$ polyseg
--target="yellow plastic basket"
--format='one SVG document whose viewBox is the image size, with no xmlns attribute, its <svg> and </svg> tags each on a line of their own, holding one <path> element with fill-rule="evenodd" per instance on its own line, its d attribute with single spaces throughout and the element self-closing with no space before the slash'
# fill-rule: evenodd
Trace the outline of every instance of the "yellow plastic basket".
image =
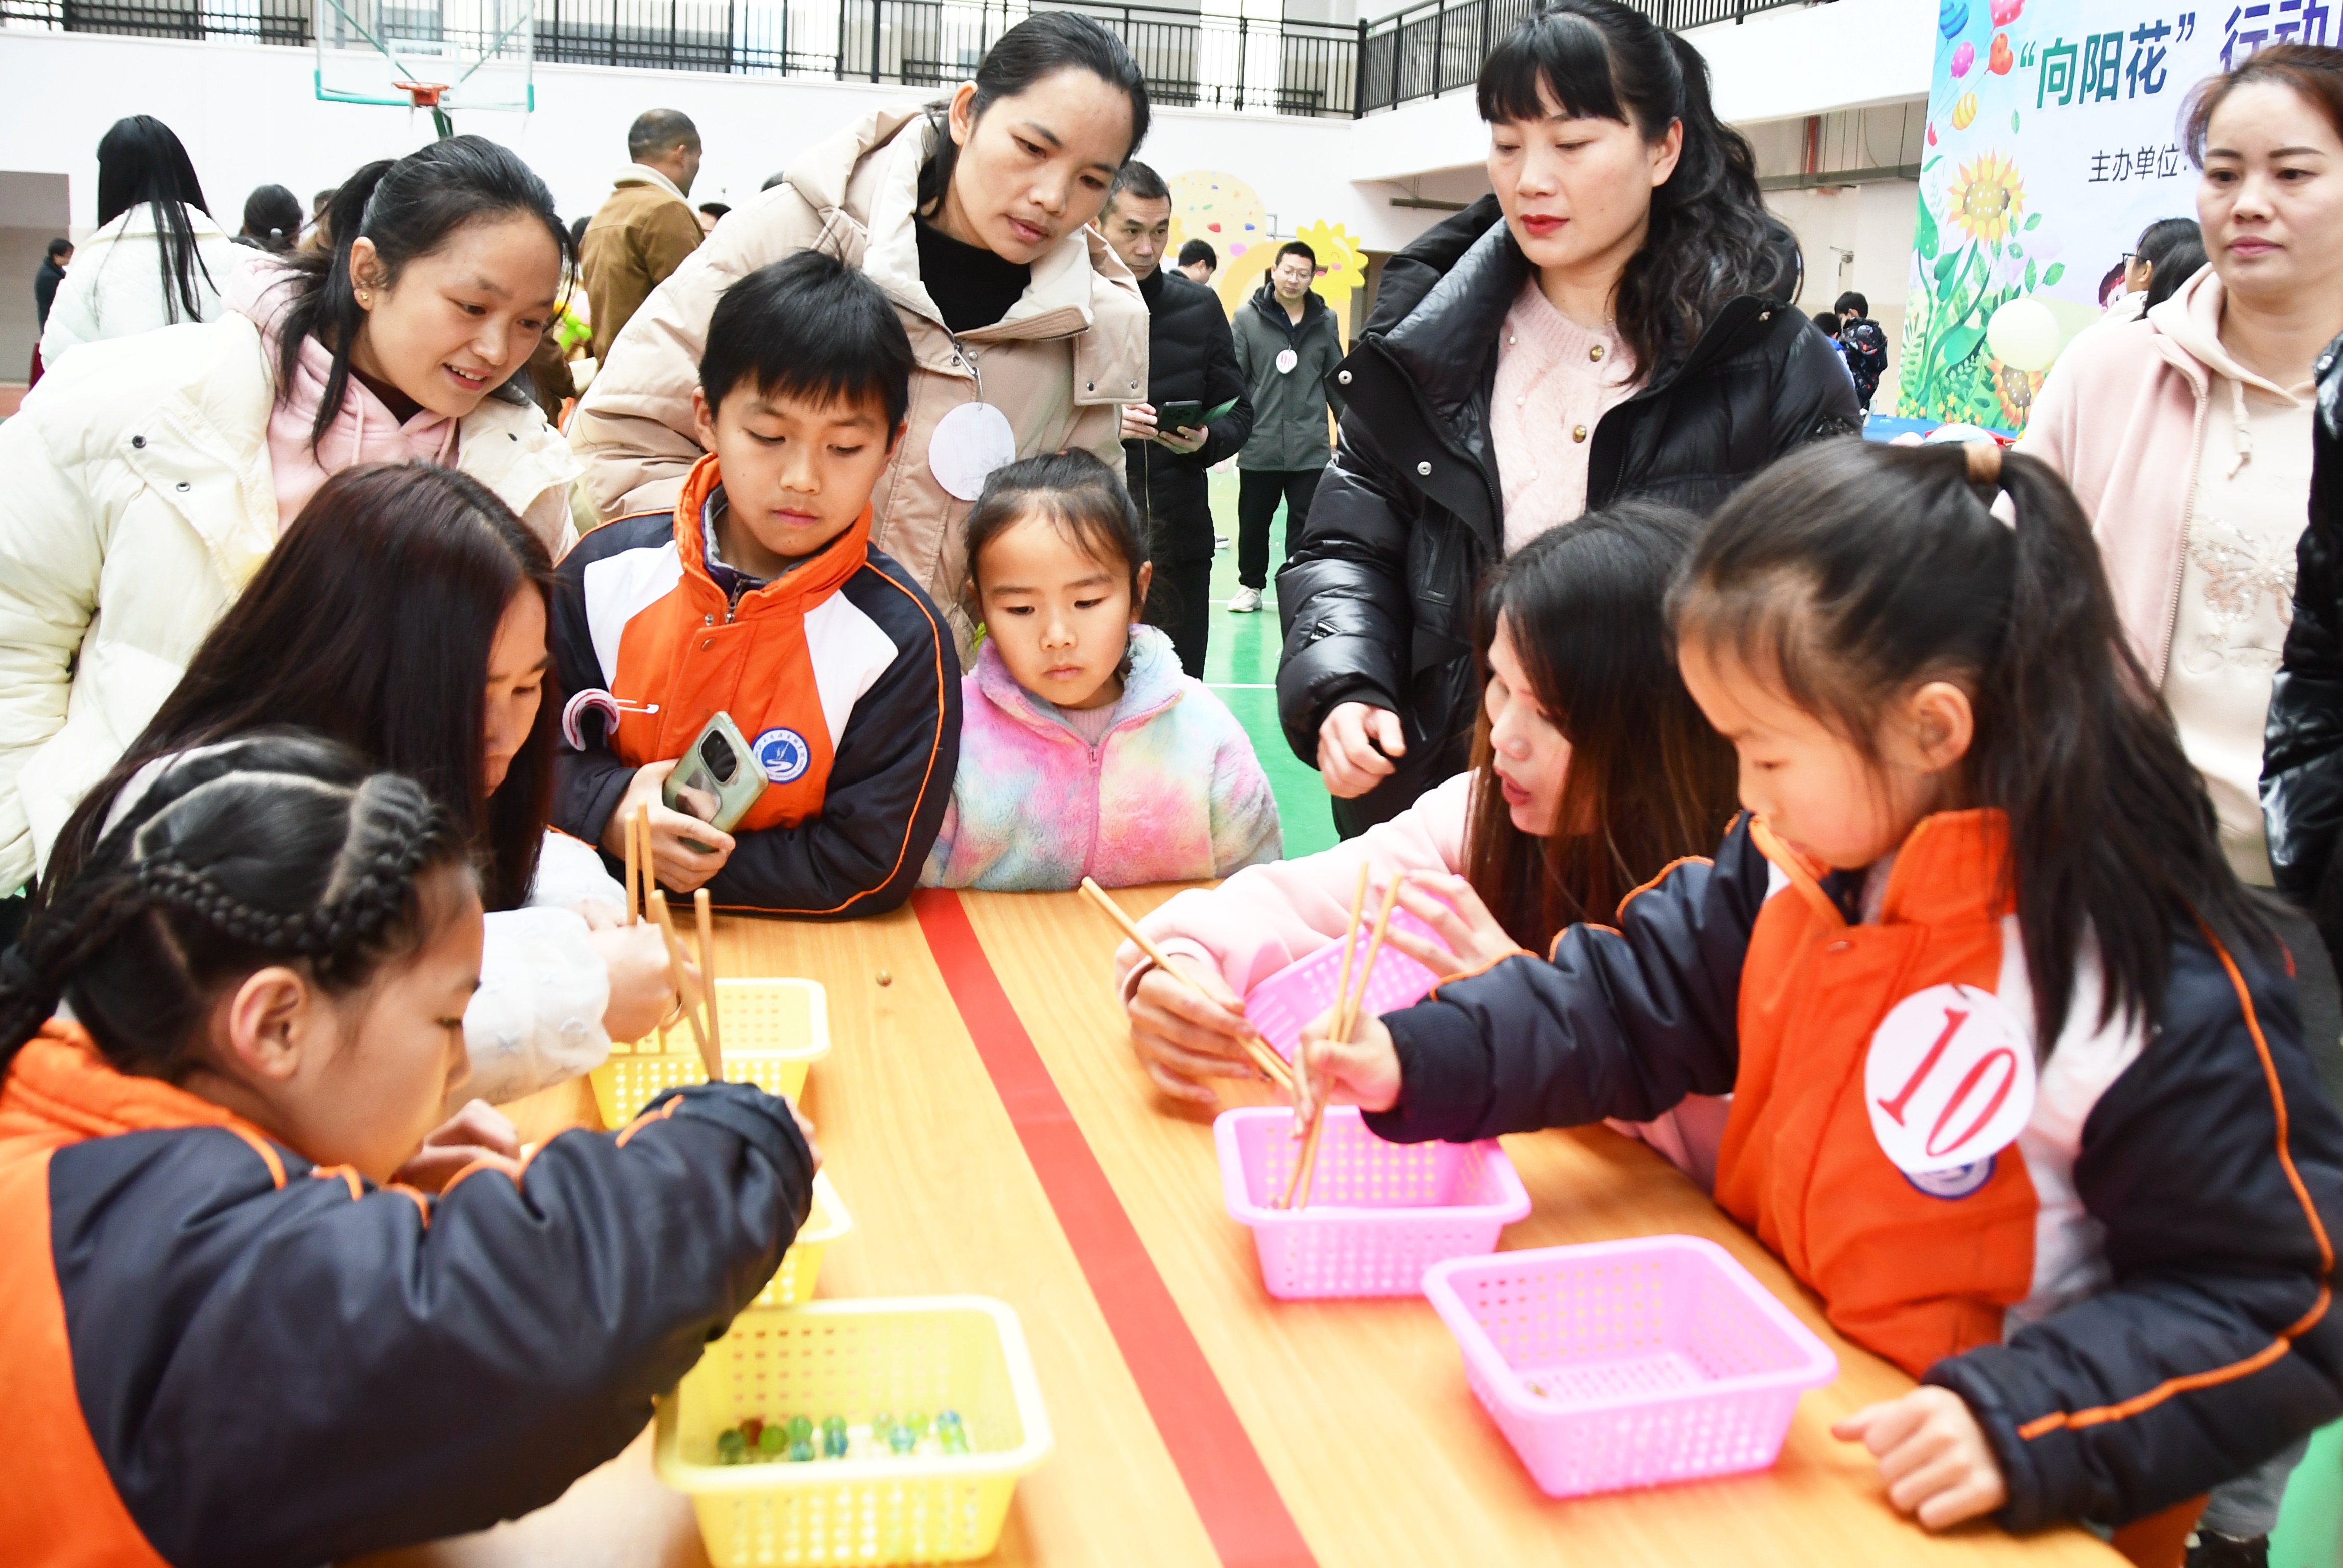
<svg viewBox="0 0 2343 1568">
<path fill-rule="evenodd" d="M 771 1564 L 886 1564 L 978 1560 L 994 1551 L 1017 1479 L 1042 1462 L 1053 1442 L 1031 1362 L 1014 1311 L 986 1297 L 955 1296 L 811 1304 L 792 1309 L 749 1307 L 659 1407 L 655 1456 L 658 1475 L 693 1500 L 709 1560 L 719 1568 Z M 723 1466 L 716 1462 L 717 1434 L 747 1416 L 866 1419 L 877 1411 L 935 1412 L 944 1408 L 960 1412 L 971 1450 L 967 1455 L 886 1457 Z"/>
<path fill-rule="evenodd" d="M 849 1232 L 853 1222 L 825 1171 L 815 1173 L 809 1217 L 786 1252 L 779 1269 L 753 1303 L 759 1307 L 791 1306 L 811 1300 L 827 1245 Z"/>
<path fill-rule="evenodd" d="M 717 997 L 726 1077 L 738 1081 L 750 1081 L 771 1093 L 796 1097 L 802 1090 L 809 1064 L 830 1050 L 825 991 L 820 983 L 807 979 L 718 979 Z M 632 1119 L 652 1097 L 670 1087 L 705 1081 L 705 1068 L 688 1025 L 669 1030 L 664 1050 L 655 1036 L 629 1046 L 614 1042 L 609 1057 L 588 1074 L 604 1125 L 618 1129 Z"/>
</svg>

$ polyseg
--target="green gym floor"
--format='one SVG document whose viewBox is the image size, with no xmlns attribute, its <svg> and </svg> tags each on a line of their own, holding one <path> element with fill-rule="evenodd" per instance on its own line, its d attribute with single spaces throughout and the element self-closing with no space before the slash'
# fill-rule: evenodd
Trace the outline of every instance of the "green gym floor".
<svg viewBox="0 0 2343 1568">
<path fill-rule="evenodd" d="M 1282 508 L 1272 526 L 1272 579 L 1260 614 L 1229 615 L 1224 607 L 1236 590 L 1236 480 L 1232 467 L 1211 478 L 1215 531 L 1231 541 L 1215 558 L 1212 587 L 1212 610 L 1204 680 L 1245 726 L 1278 799 L 1287 858 L 1313 853 L 1336 842 L 1325 790 L 1316 771 L 1295 758 L 1285 743 L 1277 720 L 1274 685 L 1282 641 L 1274 596 L 1275 566 L 1285 527 Z M 2343 1568 L 2343 1422 L 2319 1432 L 2288 1486 L 2278 1527 L 2271 1538 L 2270 1568 Z"/>
<path fill-rule="evenodd" d="M 1214 558 L 1211 596 L 1212 610 L 1203 679 L 1244 725 L 1278 800 L 1286 858 L 1295 858 L 1331 847 L 1336 840 L 1327 794 L 1315 769 L 1296 759 L 1283 739 L 1277 719 L 1274 684 L 1282 642 L 1273 581 L 1285 525 L 1283 508 L 1272 522 L 1271 581 L 1259 614 L 1227 614 L 1225 606 L 1238 588 L 1236 557 L 1236 476 L 1232 466 L 1212 476 L 1211 491 L 1215 532 L 1230 541 Z"/>
</svg>

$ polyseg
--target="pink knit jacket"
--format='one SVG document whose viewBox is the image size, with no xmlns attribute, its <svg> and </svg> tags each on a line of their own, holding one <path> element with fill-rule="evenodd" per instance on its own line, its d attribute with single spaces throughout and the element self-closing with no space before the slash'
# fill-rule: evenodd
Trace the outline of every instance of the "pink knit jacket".
<svg viewBox="0 0 2343 1568">
<path fill-rule="evenodd" d="M 2066 478 L 2091 518 L 2123 626 L 2152 680 L 2162 684 L 2180 582 L 2185 526 L 2196 482 L 2211 391 L 2211 372 L 2159 325 L 2159 318 L 2187 308 L 2188 296 L 2208 286 L 2217 292 L 2218 277 L 2207 270 L 2139 321 L 2104 326 L 2077 339 L 2056 365 L 2034 404 L 2018 451 L 2042 458 Z"/>
</svg>

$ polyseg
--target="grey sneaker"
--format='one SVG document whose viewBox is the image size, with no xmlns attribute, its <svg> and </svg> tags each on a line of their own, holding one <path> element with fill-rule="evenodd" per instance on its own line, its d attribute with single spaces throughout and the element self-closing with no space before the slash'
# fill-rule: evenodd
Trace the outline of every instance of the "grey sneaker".
<svg viewBox="0 0 2343 1568">
<path fill-rule="evenodd" d="M 1262 608 L 1262 591 L 1249 587 L 1241 587 L 1227 604 L 1229 613 L 1257 613 Z"/>
</svg>

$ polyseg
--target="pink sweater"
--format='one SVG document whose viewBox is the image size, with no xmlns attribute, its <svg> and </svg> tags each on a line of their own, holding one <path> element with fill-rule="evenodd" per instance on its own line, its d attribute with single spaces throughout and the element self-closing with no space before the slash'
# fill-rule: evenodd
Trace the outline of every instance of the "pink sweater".
<svg viewBox="0 0 2343 1568">
<path fill-rule="evenodd" d="M 1170 957 L 1184 957 L 1213 966 L 1239 997 L 1287 965 L 1342 937 L 1360 863 L 1369 864 L 1379 879 L 1403 871 L 1455 872 L 1461 870 L 1473 773 L 1447 779 L 1397 816 L 1316 855 L 1250 866 L 1213 888 L 1183 890 L 1140 922 L 1140 928 Z M 1652 1123 L 1611 1122 L 1617 1131 L 1645 1141 L 1705 1188 L 1713 1187 L 1715 1161 L 1731 1097 L 1693 1096 Z M 1139 948 L 1126 940 L 1116 952 L 1115 980 L 1127 1004 L 1143 970 Z"/>
<path fill-rule="evenodd" d="M 1583 327 L 1562 314 L 1541 290 L 1534 271 L 1508 312 L 1500 339 L 1492 402 L 1491 434 L 1503 499 L 1503 546 L 1508 556 L 1554 526 L 1574 520 L 1584 512 L 1592 436 L 1604 413 L 1633 395 L 1636 376 L 1633 357 L 1613 328 Z"/>
</svg>

